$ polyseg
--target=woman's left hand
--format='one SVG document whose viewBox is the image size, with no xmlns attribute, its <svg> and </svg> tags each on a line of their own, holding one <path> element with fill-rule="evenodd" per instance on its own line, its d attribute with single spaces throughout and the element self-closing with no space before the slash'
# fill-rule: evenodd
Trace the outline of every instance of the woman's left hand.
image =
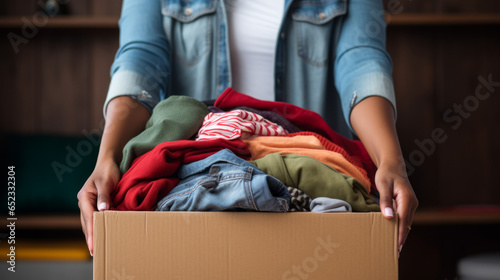
<svg viewBox="0 0 500 280">
<path fill-rule="evenodd" d="M 410 230 L 414 214 L 419 203 L 408 179 L 405 166 L 396 131 L 395 122 L 395 115 L 392 104 L 384 98 L 377 96 L 373 96 L 360 101 L 353 109 L 351 116 L 351 124 L 367 150 L 378 169 L 375 175 L 375 183 L 380 195 L 380 204 L 381 210 L 385 217 L 390 219 L 394 217 L 394 209 L 398 216 L 399 235 L 398 233 L 398 247 L 400 252 Z"/>
<path fill-rule="evenodd" d="M 395 209 L 398 217 L 398 234 L 398 247 L 400 252 L 410 230 L 414 215 L 419 203 L 408 179 L 406 172 L 405 165 L 402 163 L 394 162 L 396 163 L 381 163 L 376 173 L 375 182 L 380 195 L 380 204 L 381 210 L 384 216 L 389 219 L 393 218 Z"/>
</svg>

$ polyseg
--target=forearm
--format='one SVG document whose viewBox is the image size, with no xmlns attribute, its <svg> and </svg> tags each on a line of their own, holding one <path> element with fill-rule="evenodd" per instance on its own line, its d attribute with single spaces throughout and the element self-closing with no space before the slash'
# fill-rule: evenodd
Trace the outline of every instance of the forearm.
<svg viewBox="0 0 500 280">
<path fill-rule="evenodd" d="M 393 107 L 389 101 L 382 97 L 374 96 L 363 100 L 353 108 L 350 119 L 352 127 L 364 145 L 371 157 L 377 167 L 379 167 L 383 164 L 395 164 L 400 165 L 404 164 L 401 150 L 395 127 L 395 116 Z"/>
<path fill-rule="evenodd" d="M 124 96 L 115 98 L 109 102 L 106 113 L 106 122 L 102 138 L 97 163 L 108 160 L 112 160 L 117 164 L 119 164 L 122 158 L 122 150 L 126 143 L 132 138 L 144 130 L 146 123 L 150 116 L 149 112 L 146 108 L 130 97 Z"/>
</svg>

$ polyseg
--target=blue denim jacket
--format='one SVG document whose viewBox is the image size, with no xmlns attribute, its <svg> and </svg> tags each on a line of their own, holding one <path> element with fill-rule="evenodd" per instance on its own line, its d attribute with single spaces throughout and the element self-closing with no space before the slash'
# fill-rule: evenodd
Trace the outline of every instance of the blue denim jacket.
<svg viewBox="0 0 500 280">
<path fill-rule="evenodd" d="M 392 78 L 392 62 L 385 49 L 385 24 L 382 0 L 285 0 L 285 8 L 277 41 L 274 77 L 276 101 L 284 101 L 319 113 L 337 131 L 345 135 L 350 135 L 350 114 L 353 107 L 367 96 L 383 96 L 396 106 Z M 161 100 L 173 94 L 187 95 L 200 100 L 216 99 L 226 88 L 231 86 L 231 76 L 226 12 L 222 0 L 124 0 L 120 22 L 120 46 L 111 70 L 112 77 L 104 110 L 111 99 L 118 96 L 128 95 L 136 99 L 150 110 Z"/>
<path fill-rule="evenodd" d="M 209 211 L 242 210 L 274 212 L 287 212 L 290 204 L 290 194 L 284 184 L 277 179 L 266 174 L 248 162 L 238 157 L 228 149 L 224 149 L 202 160 L 181 166 L 177 172 L 177 176 L 181 179 L 177 186 L 157 204 L 157 211 Z"/>
</svg>

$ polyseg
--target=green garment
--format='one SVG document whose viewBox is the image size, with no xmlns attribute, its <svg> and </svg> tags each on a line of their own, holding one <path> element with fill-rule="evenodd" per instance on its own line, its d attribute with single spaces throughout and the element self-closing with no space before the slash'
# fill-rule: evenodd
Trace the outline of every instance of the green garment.
<svg viewBox="0 0 500 280">
<path fill-rule="evenodd" d="M 380 211 L 380 207 L 374 197 L 370 196 L 362 184 L 357 180 L 349 176 L 340 173 L 329 166 L 313 158 L 302 155 L 281 155 L 278 153 L 272 153 L 264 157 L 250 162 L 264 172 L 280 180 L 287 186 L 293 186 L 303 191 L 313 199 L 319 197 L 324 197 L 340 199 L 345 201 L 350 204 L 354 212 L 361 212 Z"/>
<path fill-rule="evenodd" d="M 193 98 L 186 96 L 170 96 L 170 97 L 158 103 L 153 110 L 152 114 L 146 125 L 145 130 L 135 137 L 130 140 L 123 149 L 123 158 L 120 165 L 120 170 L 123 175 L 129 169 L 134 159 L 146 153 L 151 150 L 157 145 L 164 142 L 189 139 L 197 133 L 201 126 L 204 118 L 209 112 L 208 108 L 202 103 Z"/>
</svg>

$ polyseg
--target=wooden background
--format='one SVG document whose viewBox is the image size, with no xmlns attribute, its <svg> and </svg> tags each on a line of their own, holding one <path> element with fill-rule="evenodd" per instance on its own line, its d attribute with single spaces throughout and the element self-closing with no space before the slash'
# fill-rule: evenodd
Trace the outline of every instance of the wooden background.
<svg viewBox="0 0 500 280">
<path fill-rule="evenodd" d="M 110 70 L 118 45 L 118 28 L 104 28 L 50 29 L 38 28 L 36 34 L 28 43 L 19 45 L 19 53 L 15 53 L 7 37 L 10 31 L 22 36 L 22 28 L 0 29 L 0 57 L 1 63 L 0 70 L 2 74 L 0 85 L 1 93 L 1 129 L 12 132 L 81 135 L 82 129 L 91 130 L 102 129 L 103 114 L 102 109 L 110 79 Z M 79 1 L 73 0 L 67 5 L 72 16 L 111 16 L 120 17 L 121 1 Z M 9 0 L 0 2 L 0 15 L 26 17 L 31 23 L 38 8 L 37 1 L 21 1 Z"/>
<path fill-rule="evenodd" d="M 397 13 L 391 10 L 394 22 L 389 24 L 387 47 L 394 61 L 393 76 L 397 94 L 398 120 L 397 126 L 404 154 L 412 170 L 410 178 L 421 204 L 421 209 L 466 205 L 499 205 L 500 185 L 496 177 L 500 164 L 500 132 L 498 124 L 500 117 L 500 86 L 494 87 L 487 99 L 473 103 L 476 89 L 480 83 L 478 76 L 500 83 L 500 22 L 475 24 L 466 21 L 455 24 L 444 24 L 437 21 L 431 24 L 415 23 L 399 24 L 395 19 L 406 15 L 474 15 L 478 18 L 493 13 L 500 15 L 500 0 L 469 1 L 451 0 L 404 1 L 386 0 L 387 5 L 398 5 Z M 54 134 L 82 136 L 82 130 L 98 132 L 102 129 L 103 120 L 102 107 L 109 83 L 109 72 L 118 44 L 118 28 L 39 28 L 27 44 L 19 44 L 19 53 L 15 53 L 7 37 L 10 32 L 21 34 L 21 27 L 0 26 L 0 127 L 3 133 Z M 408 242 L 413 251 L 402 257 L 401 279 L 431 279 L 427 273 L 448 278 L 453 272 L 455 259 L 448 260 L 451 253 L 456 259 L 467 251 L 446 253 L 437 240 L 446 240 L 452 234 L 458 243 L 474 230 L 470 228 L 428 227 L 411 236 Z M 74 1 L 69 2 L 70 13 L 76 16 L 119 17 L 121 1 Z M 19 0 L 0 1 L 0 17 L 13 17 L 32 19 L 37 10 L 37 1 Z M 426 154 L 415 142 L 431 139 L 435 129 L 444 131 L 446 141 L 434 144 L 433 151 Z M 457 105 L 463 105 L 467 108 L 478 107 L 461 117 L 458 113 L 451 114 L 462 122 L 454 128 L 456 121 L 451 122 L 443 116 Z M 412 272 L 412 262 L 430 260 L 435 264 L 426 271 Z M 432 239 L 434 230 L 441 239 Z M 438 263 L 447 258 L 448 264 Z M 488 93 L 484 87 L 480 93 Z M 498 233 L 498 226 L 493 229 Z"/>
</svg>

